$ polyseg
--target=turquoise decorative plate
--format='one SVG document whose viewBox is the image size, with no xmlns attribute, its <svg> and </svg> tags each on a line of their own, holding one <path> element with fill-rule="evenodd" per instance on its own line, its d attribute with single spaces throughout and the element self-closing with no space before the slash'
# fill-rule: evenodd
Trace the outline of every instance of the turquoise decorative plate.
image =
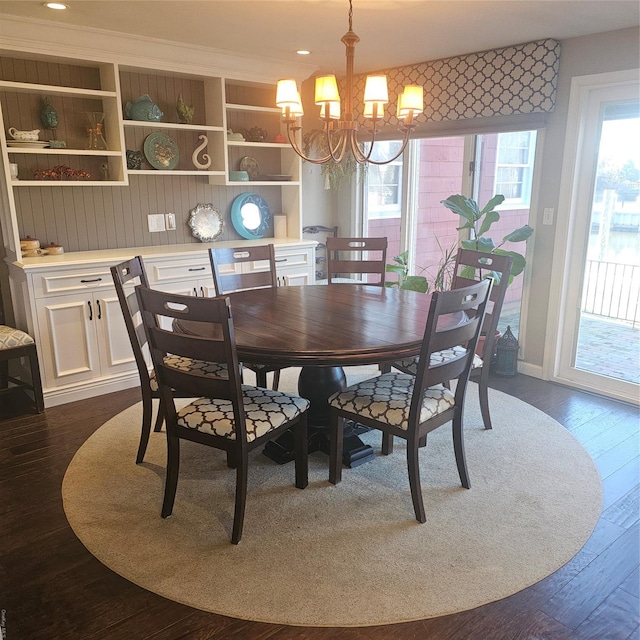
<svg viewBox="0 0 640 640">
<path fill-rule="evenodd" d="M 232 204 L 231 215 L 231 221 L 234 228 L 243 238 L 250 239 L 259 239 L 263 237 L 269 228 L 271 223 L 271 214 L 267 203 L 262 196 L 255 193 L 247 192 L 236 197 Z"/>
<path fill-rule="evenodd" d="M 159 170 L 170 170 L 175 168 L 179 161 L 179 150 L 175 141 L 167 135 L 161 132 L 154 132 L 145 138 L 144 147 L 144 153 L 147 160 L 152 167 Z"/>
</svg>

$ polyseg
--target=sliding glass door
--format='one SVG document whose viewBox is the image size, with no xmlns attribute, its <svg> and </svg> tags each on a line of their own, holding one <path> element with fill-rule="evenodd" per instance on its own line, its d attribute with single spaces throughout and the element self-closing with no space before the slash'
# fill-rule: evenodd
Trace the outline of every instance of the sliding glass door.
<svg viewBox="0 0 640 640">
<path fill-rule="evenodd" d="M 562 340 L 559 345 L 558 378 L 588 389 L 637 402 L 640 397 L 640 117 L 639 89 L 637 85 L 595 89 L 586 96 L 580 130 L 582 143 L 579 152 L 573 192 L 570 256 L 563 294 Z"/>
</svg>

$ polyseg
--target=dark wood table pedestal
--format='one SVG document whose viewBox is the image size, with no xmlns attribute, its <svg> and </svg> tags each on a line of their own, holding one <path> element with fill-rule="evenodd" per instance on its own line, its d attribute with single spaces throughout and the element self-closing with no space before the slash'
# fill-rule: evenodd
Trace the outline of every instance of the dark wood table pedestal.
<svg viewBox="0 0 640 640">
<path fill-rule="evenodd" d="M 309 453 L 320 450 L 328 455 L 330 446 L 329 429 L 329 411 L 328 398 L 335 393 L 343 390 L 347 387 L 345 373 L 342 367 L 334 366 L 306 366 L 301 369 L 298 384 L 298 393 L 311 402 L 308 414 L 309 440 Z M 343 464 L 349 467 L 354 467 L 373 459 L 375 455 L 372 447 L 362 442 L 358 435 L 367 429 L 349 420 L 344 426 Z M 278 438 L 267 443 L 263 450 L 264 455 L 279 464 L 284 464 L 294 460 L 294 448 L 293 435 L 287 432 Z"/>
</svg>

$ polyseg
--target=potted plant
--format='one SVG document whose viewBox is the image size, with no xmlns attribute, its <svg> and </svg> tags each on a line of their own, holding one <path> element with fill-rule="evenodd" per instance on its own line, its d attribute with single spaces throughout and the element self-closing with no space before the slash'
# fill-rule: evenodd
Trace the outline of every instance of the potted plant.
<svg viewBox="0 0 640 640">
<path fill-rule="evenodd" d="M 464 248 L 482 252 L 503 255 L 509 255 L 513 257 L 513 262 L 508 285 L 512 282 L 514 278 L 522 272 L 526 263 L 525 256 L 515 251 L 507 251 L 500 248 L 507 242 L 522 242 L 527 240 L 532 234 L 534 230 L 528 225 L 522 226 L 503 237 L 500 243 L 496 245 L 493 239 L 486 236 L 494 222 L 500 220 L 500 214 L 494 209 L 505 200 L 503 195 L 499 194 L 492 197 L 486 205 L 481 209 L 476 201 L 461 195 L 453 195 L 440 203 L 461 217 L 465 223 L 457 230 L 470 229 L 473 237 L 467 240 L 462 240 L 460 244 Z"/>
<path fill-rule="evenodd" d="M 420 274 L 431 271 L 429 267 L 419 267 L 420 275 L 409 275 L 408 250 L 404 251 L 393 258 L 394 264 L 386 264 L 386 273 L 393 273 L 397 274 L 397 280 L 384 282 L 386 287 L 403 289 L 426 293 L 432 290 L 444 290 L 448 289 L 453 275 L 453 271 L 457 249 L 457 245 L 455 244 L 444 252 L 441 246 L 442 257 L 437 267 L 436 273 L 430 278 Z"/>
<path fill-rule="evenodd" d="M 341 163 L 337 163 L 332 160 L 326 163 L 321 165 L 321 173 L 325 182 L 325 189 L 339 190 L 344 184 L 348 184 L 354 174 L 358 173 L 358 164 L 350 150 L 348 148 Z M 303 151 L 307 156 L 311 155 L 312 149 L 318 157 L 322 157 L 328 154 L 329 150 L 325 133 L 319 129 L 315 129 L 303 135 Z M 366 167 L 363 164 L 362 171 L 366 171 Z"/>
</svg>

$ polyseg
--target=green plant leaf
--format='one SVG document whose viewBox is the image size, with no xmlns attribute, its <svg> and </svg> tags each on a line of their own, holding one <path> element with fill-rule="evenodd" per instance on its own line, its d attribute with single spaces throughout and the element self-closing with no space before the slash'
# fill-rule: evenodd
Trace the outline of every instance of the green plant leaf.
<svg viewBox="0 0 640 640">
<path fill-rule="evenodd" d="M 398 265 L 387 264 L 384 270 L 388 273 L 396 273 L 402 275 L 405 273 L 405 267 Z"/>
<path fill-rule="evenodd" d="M 505 196 L 501 194 L 498 194 L 491 198 L 482 210 L 480 211 L 479 216 L 485 215 L 490 212 L 491 212 L 505 200 Z"/>
<path fill-rule="evenodd" d="M 429 289 L 429 285 L 425 277 L 421 276 L 407 276 L 402 283 L 400 288 L 406 290 L 410 290 L 418 292 L 426 293 Z"/>
<path fill-rule="evenodd" d="M 526 259 L 522 254 L 512 251 L 506 251 L 501 249 L 497 249 L 493 252 L 498 255 L 505 255 L 512 256 L 513 260 L 510 278 L 509 282 L 512 282 L 513 279 L 523 271 L 526 264 Z"/>
<path fill-rule="evenodd" d="M 475 221 L 479 218 L 480 214 L 477 203 L 471 199 L 465 198 L 464 196 L 457 194 L 459 195 L 453 195 L 446 199 L 441 201 L 442 204 L 453 212 L 459 215 L 467 221 L 467 224 L 463 228 L 473 228 Z"/>
<path fill-rule="evenodd" d="M 529 225 L 525 225 L 510 233 L 503 238 L 502 243 L 509 242 L 519 242 L 527 240 L 532 234 L 534 230 Z"/>
<path fill-rule="evenodd" d="M 495 211 L 490 211 L 485 214 L 480 227 L 479 231 L 477 231 L 476 236 L 479 237 L 483 236 L 490 228 L 492 224 L 500 219 L 499 213 Z"/>
</svg>

